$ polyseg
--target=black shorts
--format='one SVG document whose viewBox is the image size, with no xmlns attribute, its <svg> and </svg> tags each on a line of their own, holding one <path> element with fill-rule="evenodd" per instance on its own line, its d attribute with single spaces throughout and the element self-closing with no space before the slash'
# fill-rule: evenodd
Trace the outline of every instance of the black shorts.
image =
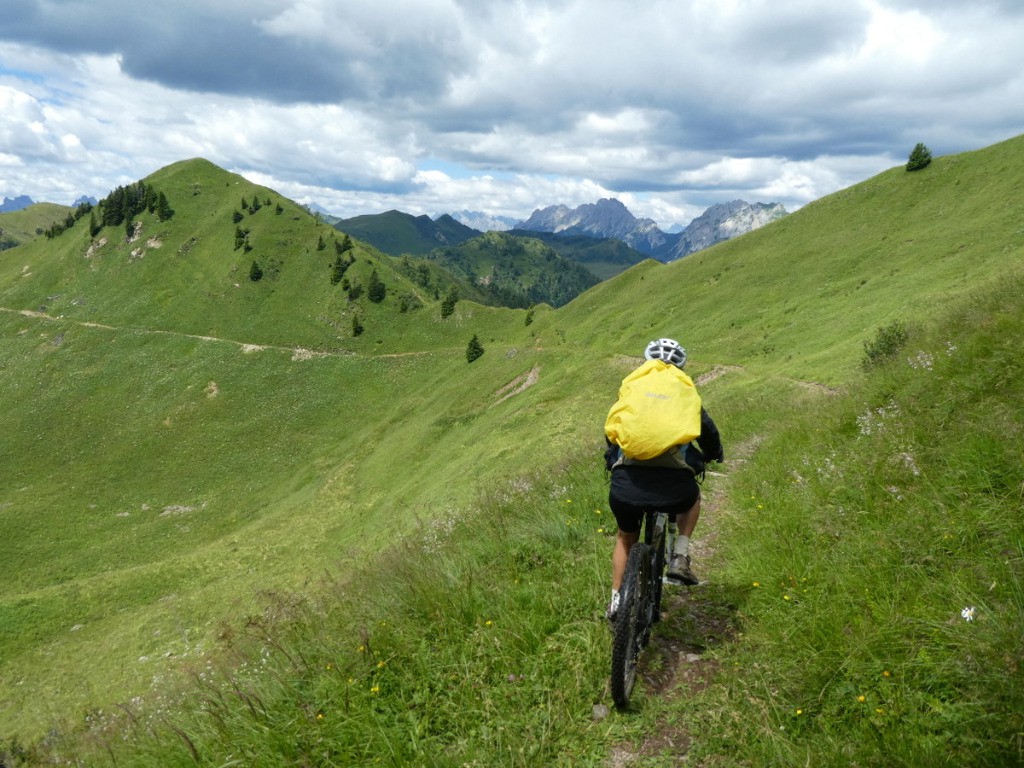
<svg viewBox="0 0 1024 768">
<path fill-rule="evenodd" d="M 627 466 L 617 467 L 612 473 L 612 480 L 609 495 L 609 506 L 616 519 L 619 529 L 626 533 L 635 533 L 639 531 L 645 514 L 654 510 L 667 512 L 674 521 L 677 514 L 688 512 L 700 498 L 700 489 L 693 474 L 686 470 Z"/>
</svg>

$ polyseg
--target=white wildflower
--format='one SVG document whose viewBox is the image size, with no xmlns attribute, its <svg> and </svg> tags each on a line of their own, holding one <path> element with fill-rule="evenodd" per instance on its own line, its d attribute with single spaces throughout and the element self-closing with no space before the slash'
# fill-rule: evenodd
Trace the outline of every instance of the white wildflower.
<svg viewBox="0 0 1024 768">
<path fill-rule="evenodd" d="M 906 452 L 902 452 L 897 456 L 911 472 L 915 476 L 920 476 L 921 472 L 912 454 Z"/>
<path fill-rule="evenodd" d="M 921 351 L 913 358 L 908 358 L 908 363 L 912 368 L 916 369 L 933 370 L 934 357 L 928 352 Z"/>
<path fill-rule="evenodd" d="M 969 622 L 974 620 L 975 614 L 975 607 L 971 606 L 962 608 L 961 615 L 964 620 Z"/>
</svg>

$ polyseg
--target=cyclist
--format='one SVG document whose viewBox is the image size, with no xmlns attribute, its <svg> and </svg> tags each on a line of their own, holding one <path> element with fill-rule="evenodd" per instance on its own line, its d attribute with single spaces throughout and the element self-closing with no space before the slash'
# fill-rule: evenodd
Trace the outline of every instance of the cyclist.
<svg viewBox="0 0 1024 768">
<path fill-rule="evenodd" d="M 614 619 L 619 603 L 619 592 L 631 547 L 638 539 L 645 509 L 659 509 L 670 513 L 669 536 L 676 535 L 667 570 L 669 578 L 691 586 L 699 583 L 691 568 L 690 539 L 699 518 L 701 497 L 697 477 L 703 474 L 706 461 L 725 461 L 720 434 L 712 419 L 702 407 L 699 446 L 692 443 L 674 447 L 654 459 L 642 460 L 626 458 L 619 447 L 610 443 L 606 459 L 611 471 L 609 505 L 617 521 L 618 529 L 612 556 L 612 592 L 606 615 L 609 621 Z M 677 341 L 663 338 L 651 341 L 643 352 L 646 360 L 658 359 L 682 369 L 687 361 L 686 351 Z"/>
</svg>

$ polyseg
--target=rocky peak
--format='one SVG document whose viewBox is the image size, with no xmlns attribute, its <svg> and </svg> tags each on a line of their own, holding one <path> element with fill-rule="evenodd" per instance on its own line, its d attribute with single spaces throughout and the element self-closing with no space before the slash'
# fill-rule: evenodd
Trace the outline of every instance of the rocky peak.
<svg viewBox="0 0 1024 768">
<path fill-rule="evenodd" d="M 659 229 L 653 220 L 635 218 L 621 201 L 611 198 L 571 209 L 564 205 L 555 205 L 536 210 L 527 220 L 517 225 L 517 229 L 563 234 L 584 234 L 592 237 L 617 239 L 643 253 L 665 261 L 671 261 L 716 243 L 749 232 L 787 214 L 781 203 L 749 203 L 739 200 L 713 205 L 677 234 L 668 234 Z"/>
</svg>

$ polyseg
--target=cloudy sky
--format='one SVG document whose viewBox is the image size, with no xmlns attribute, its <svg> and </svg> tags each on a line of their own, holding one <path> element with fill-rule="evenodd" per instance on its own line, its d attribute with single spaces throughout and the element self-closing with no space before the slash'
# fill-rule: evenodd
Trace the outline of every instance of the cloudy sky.
<svg viewBox="0 0 1024 768">
<path fill-rule="evenodd" d="M 0 197 L 20 195 L 67 204 L 84 194 L 97 197 L 177 160 L 200 156 L 287 195 L 346 217 L 396 208 L 416 215 L 471 210 L 519 218 L 550 204 L 577 205 L 616 196 L 637 216 L 652 218 L 662 226 L 687 223 L 711 204 L 739 198 L 752 202 L 783 202 L 790 210 L 905 161 L 916 142 L 924 142 L 936 156 L 980 148 L 1024 132 L 1024 2 L 1013 0 L 409 0 L 0 0 Z"/>
</svg>

